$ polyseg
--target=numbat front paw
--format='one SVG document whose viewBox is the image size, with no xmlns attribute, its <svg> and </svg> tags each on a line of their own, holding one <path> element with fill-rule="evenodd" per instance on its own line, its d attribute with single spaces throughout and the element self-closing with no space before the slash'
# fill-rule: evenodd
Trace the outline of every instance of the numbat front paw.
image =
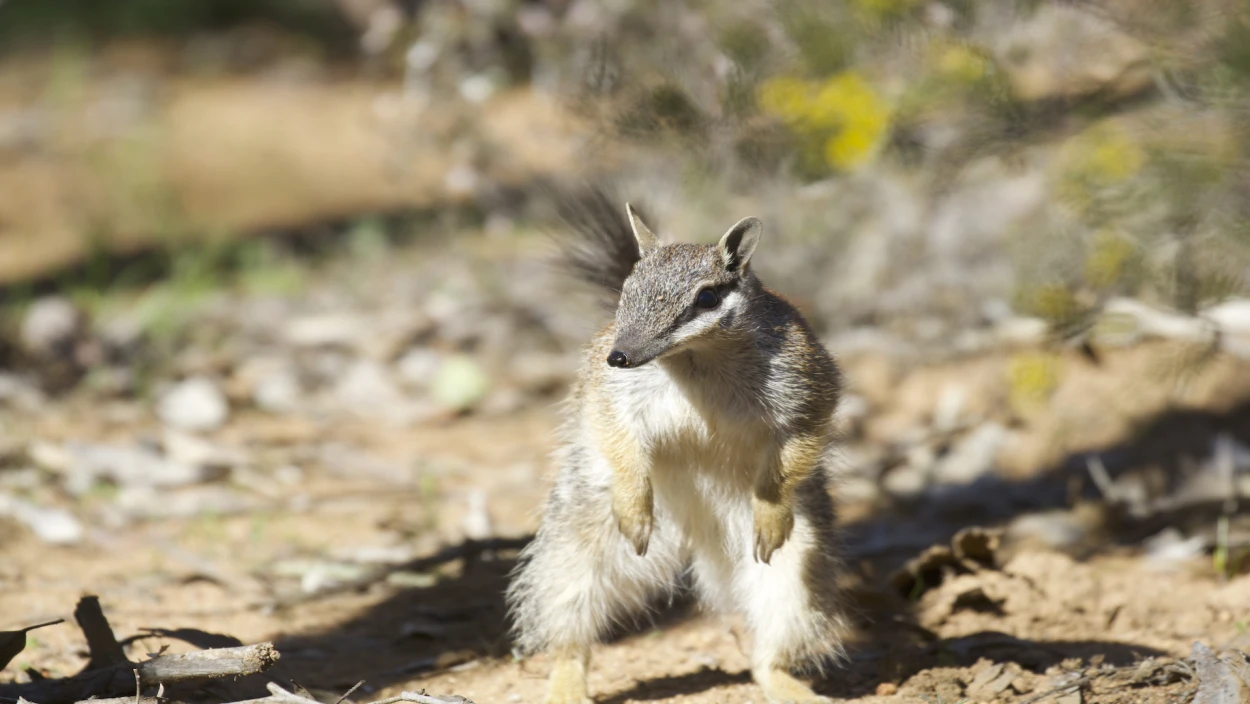
<svg viewBox="0 0 1250 704">
<path fill-rule="evenodd" d="M 636 502 L 631 505 L 623 502 L 618 505 L 615 501 L 613 510 L 616 518 L 619 530 L 632 545 L 637 555 L 644 556 L 647 551 L 653 527 L 653 514 L 650 501 L 644 502 Z"/>
<path fill-rule="evenodd" d="M 768 502 L 758 499 L 753 499 L 754 529 L 755 538 L 753 556 L 756 561 L 768 564 L 776 550 L 780 549 L 789 538 L 794 526 L 794 515 L 792 509 L 786 504 Z"/>
</svg>

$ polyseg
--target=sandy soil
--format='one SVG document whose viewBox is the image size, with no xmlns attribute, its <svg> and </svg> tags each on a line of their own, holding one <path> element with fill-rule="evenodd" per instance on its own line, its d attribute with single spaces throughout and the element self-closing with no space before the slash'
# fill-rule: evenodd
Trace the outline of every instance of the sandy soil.
<svg viewBox="0 0 1250 704">
<path fill-rule="evenodd" d="M 316 471 L 294 484 L 255 480 L 262 508 L 252 513 L 151 521 L 97 532 L 81 547 L 49 548 L 13 525 L 0 524 L 6 564 L 0 575 L 0 628 L 67 615 L 80 594 L 97 593 L 119 637 L 139 635 L 146 629 L 195 629 L 248 643 L 272 638 L 283 657 L 270 679 L 340 692 L 363 678 L 367 683 L 358 700 L 373 692 L 423 688 L 433 693 L 455 693 L 480 702 L 540 702 L 548 663 L 542 656 L 517 662 L 510 653 L 501 596 L 515 553 L 501 553 L 431 566 L 434 584 L 406 588 L 387 583 L 281 606 L 296 589 L 272 569 L 281 562 L 375 546 L 406 546 L 420 556 L 456 542 L 467 489 L 486 486 L 496 535 L 523 536 L 534 528 L 542 498 L 552 412 L 534 411 L 501 418 L 478 418 L 401 433 L 363 425 L 334 427 L 335 437 L 369 447 L 380 456 L 419 456 L 423 461 L 409 478 L 352 476 Z M 1250 645 L 1250 576 L 1223 582 L 1212 574 L 1208 557 L 1160 569 L 1126 549 L 1106 549 L 1082 561 L 1053 551 L 1023 548 L 996 564 L 953 576 L 910 601 L 897 595 L 887 579 L 898 558 L 869 555 L 848 566 L 848 594 L 861 618 L 849 660 L 817 681 L 817 689 L 836 698 L 859 702 L 1017 701 L 1048 689 L 1048 677 L 1096 664 L 1127 665 L 1152 657 L 1184 657 L 1196 639 L 1214 645 Z M 652 625 L 597 648 L 590 688 L 599 702 L 762 702 L 750 680 L 732 623 L 681 603 L 655 614 Z M 84 663 L 85 648 L 75 628 L 63 626 L 42 630 L 0 679 L 11 678 L 27 665 L 52 676 L 73 673 Z M 1085 690 L 1087 702 L 1168 702 L 1184 695 L 1192 686 L 1179 682 L 1161 685 L 1119 685 Z M 326 429 L 258 417 L 231 424 L 238 437 L 279 439 L 296 445 Z M 141 637 L 127 646 L 132 659 L 168 646 L 176 650 L 224 642 L 194 631 Z M 213 690 L 213 696 L 243 696 L 256 691 L 263 680 L 246 680 Z M 70 409 L 59 422 L 70 421 L 88 409 Z M 850 507 L 848 517 L 870 515 Z"/>
</svg>

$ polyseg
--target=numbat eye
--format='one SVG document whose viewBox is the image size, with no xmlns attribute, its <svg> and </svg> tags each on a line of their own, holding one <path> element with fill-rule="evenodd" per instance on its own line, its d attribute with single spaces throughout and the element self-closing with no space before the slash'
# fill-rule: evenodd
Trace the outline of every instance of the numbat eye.
<svg viewBox="0 0 1250 704">
<path fill-rule="evenodd" d="M 719 295 L 713 290 L 709 288 L 704 288 L 698 294 L 695 303 L 696 307 L 703 309 L 712 309 L 718 306 L 721 300 Z"/>
</svg>

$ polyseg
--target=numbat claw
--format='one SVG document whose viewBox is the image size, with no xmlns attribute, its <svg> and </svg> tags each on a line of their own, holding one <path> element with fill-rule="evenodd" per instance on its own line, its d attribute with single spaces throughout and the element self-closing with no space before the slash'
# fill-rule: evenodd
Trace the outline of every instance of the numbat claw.
<svg viewBox="0 0 1250 704">
<path fill-rule="evenodd" d="M 794 526 L 794 513 L 787 505 L 754 499 L 753 503 L 754 525 L 754 533 L 755 537 L 753 554 L 755 561 L 770 564 L 774 553 L 784 545 L 789 538 Z"/>
</svg>

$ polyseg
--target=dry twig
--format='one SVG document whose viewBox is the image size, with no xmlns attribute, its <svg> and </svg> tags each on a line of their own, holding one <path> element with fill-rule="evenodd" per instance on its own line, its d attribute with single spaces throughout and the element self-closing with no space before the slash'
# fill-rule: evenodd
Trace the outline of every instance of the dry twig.
<svg viewBox="0 0 1250 704">
<path fill-rule="evenodd" d="M 464 697 L 454 696 L 445 697 L 429 695 L 422 692 L 411 692 L 405 691 L 396 696 L 376 701 L 368 704 L 397 704 L 401 702 L 409 702 L 413 704 L 474 704 Z M 308 704 L 316 700 L 297 695 L 284 689 L 275 683 L 269 683 L 266 688 L 272 693 L 269 697 L 238 702 L 233 704 Z"/>
<path fill-rule="evenodd" d="M 133 682 L 134 694 L 124 698 L 127 703 L 145 704 L 141 692 L 143 688 L 188 683 L 260 673 L 270 668 L 280 657 L 272 643 L 262 643 L 250 646 L 211 649 L 182 654 L 159 655 L 141 663 L 130 663 L 103 613 L 97 597 L 88 596 L 81 598 L 75 610 L 75 617 L 87 640 L 90 653 L 89 663 L 83 671 L 73 677 L 35 681 L 23 684 L 0 685 L 0 700 L 31 700 L 40 704 L 65 704 L 95 697 L 118 697 L 129 692 Z"/>
</svg>

